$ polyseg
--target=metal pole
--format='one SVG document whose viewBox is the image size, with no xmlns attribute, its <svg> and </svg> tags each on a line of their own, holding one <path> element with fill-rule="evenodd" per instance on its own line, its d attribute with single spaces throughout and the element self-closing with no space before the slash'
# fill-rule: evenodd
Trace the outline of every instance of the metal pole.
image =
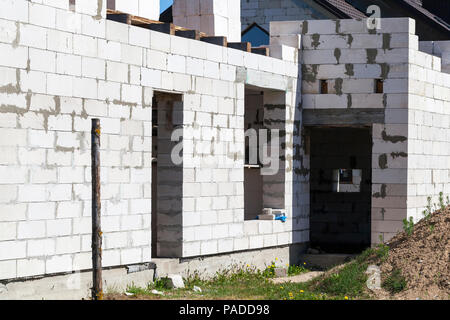
<svg viewBox="0 0 450 320">
<path fill-rule="evenodd" d="M 102 243 L 101 220 L 100 180 L 100 138 L 101 128 L 99 119 L 92 119 L 91 142 L 91 163 L 92 185 L 92 257 L 93 277 L 92 300 L 103 300 L 102 279 Z"/>
</svg>

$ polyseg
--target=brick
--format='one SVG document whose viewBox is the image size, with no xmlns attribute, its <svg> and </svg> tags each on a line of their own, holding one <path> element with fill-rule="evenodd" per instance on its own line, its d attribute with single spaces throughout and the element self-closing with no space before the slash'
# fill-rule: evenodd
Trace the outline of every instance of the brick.
<svg viewBox="0 0 450 320">
<path fill-rule="evenodd" d="M 17 187 L 8 185 L 0 185 L 0 203 L 6 203 L 11 202 L 16 199 L 17 195 Z M 4 208 L 2 207 L 2 209 L 6 209 Z M 1 217 L 0 220 L 1 221 L 2 221 Z"/>
<path fill-rule="evenodd" d="M 182 56 L 176 55 L 168 55 L 167 70 L 172 72 L 185 73 L 186 71 L 186 58 Z"/>
<path fill-rule="evenodd" d="M 129 264 L 142 262 L 142 249 L 138 248 L 132 248 L 128 249 L 125 249 L 121 250 L 120 255 L 121 260 L 120 261 L 122 265 L 125 264 Z"/>
<path fill-rule="evenodd" d="M 0 224 L 0 241 L 4 241 L 17 239 L 16 238 L 16 230 L 17 226 L 16 222 L 3 222 L 1 223 Z"/>
<path fill-rule="evenodd" d="M 150 47 L 150 31 L 144 28 L 134 26 L 130 26 L 129 29 L 129 44 L 132 45 L 148 48 Z"/>
<path fill-rule="evenodd" d="M 81 241 L 80 236 L 71 236 L 67 237 L 60 237 L 56 239 L 56 249 L 55 253 L 58 254 L 76 253 L 80 251 Z"/>
<path fill-rule="evenodd" d="M 71 255 L 62 255 L 60 256 L 53 256 L 50 258 L 46 260 L 46 273 L 50 274 L 52 273 L 67 272 L 72 270 L 72 259 Z"/>
<path fill-rule="evenodd" d="M 97 39 L 93 37 L 77 34 L 75 34 L 73 40 L 73 54 L 77 54 L 82 56 L 97 57 L 98 50 L 97 43 Z M 100 48 L 104 51 L 103 46 L 106 42 L 101 41 L 102 47 Z M 102 50 L 102 54 L 104 54 L 103 52 Z"/>
<path fill-rule="evenodd" d="M 57 9 L 56 12 L 56 29 L 64 31 L 79 34 L 81 33 L 82 25 L 82 16 L 70 11 L 66 10 L 61 10 Z"/>
<path fill-rule="evenodd" d="M 55 116 L 49 116 L 48 119 L 48 130 L 65 131 L 72 131 L 72 117 L 69 115 L 59 115 Z"/>
<path fill-rule="evenodd" d="M 22 260 L 18 260 L 17 263 L 17 277 L 28 277 L 30 276 L 43 274 L 45 271 L 45 261 L 40 259 L 26 259 Z"/>
<path fill-rule="evenodd" d="M 68 75 L 81 76 L 81 58 L 80 56 L 70 55 L 58 53 L 56 59 L 57 63 L 56 64 L 56 72 L 62 74 Z"/>
<path fill-rule="evenodd" d="M 19 203 L 21 204 L 0 204 L 0 222 L 8 222 L 25 220 L 26 216 L 27 205 L 23 203 Z"/>
<path fill-rule="evenodd" d="M 120 42 L 124 43 L 128 43 L 129 41 L 129 29 L 130 29 L 129 25 L 122 23 L 110 20 L 106 20 L 106 39 L 108 40 Z M 150 36 L 149 39 L 150 41 Z"/>
<path fill-rule="evenodd" d="M 143 61 L 143 48 L 134 46 L 127 45 L 123 44 L 122 46 L 121 44 L 121 62 L 134 65 L 141 66 Z"/>
<path fill-rule="evenodd" d="M 34 220 L 46 220 L 55 218 L 55 210 L 56 206 L 55 202 L 34 202 L 28 204 L 28 214 L 29 220 L 33 221 Z"/>
<path fill-rule="evenodd" d="M 27 64 L 28 56 L 28 48 L 19 46 L 15 48 L 8 44 L 0 43 L 0 65 L 19 68 L 26 68 Z"/>
<path fill-rule="evenodd" d="M 75 97 L 93 99 L 97 99 L 98 90 L 97 86 L 97 82 L 95 79 L 83 78 L 73 78 L 73 96 Z"/>
<path fill-rule="evenodd" d="M 46 74 L 42 72 L 32 71 L 27 72 L 21 69 L 20 73 L 21 89 L 24 93 L 30 91 L 34 93 L 42 93 L 42 94 L 46 93 L 47 85 L 47 81 Z"/>
<path fill-rule="evenodd" d="M 46 232 L 45 226 L 45 222 L 43 221 L 34 221 L 30 222 L 20 222 L 18 223 L 17 234 L 18 239 L 22 239 L 39 238 L 44 237 Z"/>
<path fill-rule="evenodd" d="M 2 9 L 0 13 L 0 18 L 8 19 L 15 21 L 28 22 L 29 10 L 29 1 L 21 0 L 3 0 L 1 4 L 2 5 Z"/>
<path fill-rule="evenodd" d="M 47 29 L 29 24 L 20 24 L 20 45 L 37 48 L 43 49 L 47 49 Z"/>
<path fill-rule="evenodd" d="M 46 221 L 47 237 L 58 236 L 70 235 L 71 234 L 72 226 L 72 220 L 70 219 L 55 219 L 57 220 L 52 220 Z"/>
<path fill-rule="evenodd" d="M 67 76 L 52 74 L 47 74 L 47 93 L 49 94 L 63 96 L 72 96 L 72 88 L 76 86 L 76 85 L 77 84 L 72 82 L 73 78 L 71 76 Z"/>
<path fill-rule="evenodd" d="M 17 275 L 16 270 L 16 261 L 14 260 L 11 260 L 7 261 L 0 261 L 0 268 L 2 271 L 0 278 L 1 279 L 11 279 L 16 278 Z"/>
<path fill-rule="evenodd" d="M 35 3 L 30 3 L 29 8 L 29 22 L 32 24 L 48 28 L 56 28 L 56 9 L 51 7 Z"/>
<path fill-rule="evenodd" d="M 47 49 L 53 51 L 61 52 L 66 53 L 72 53 L 73 51 L 73 34 L 56 30 L 48 30 L 47 41 Z"/>
<path fill-rule="evenodd" d="M 106 34 L 106 26 L 105 19 L 102 19 L 98 20 L 86 15 L 82 15 L 82 33 L 86 35 L 101 38 L 105 38 Z"/>
<path fill-rule="evenodd" d="M 0 242 L 0 260 L 7 260 L 14 259 L 25 258 L 26 254 L 26 241 L 4 241 Z"/>
</svg>

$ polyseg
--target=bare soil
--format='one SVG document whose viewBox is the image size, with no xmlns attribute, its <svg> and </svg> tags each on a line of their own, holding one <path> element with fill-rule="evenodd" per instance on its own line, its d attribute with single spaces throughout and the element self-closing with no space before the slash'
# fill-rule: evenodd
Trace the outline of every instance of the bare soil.
<svg viewBox="0 0 450 320">
<path fill-rule="evenodd" d="M 378 290 L 375 294 L 375 298 L 380 299 L 406 299 L 410 300 L 425 299 L 450 299 L 450 206 L 444 210 L 440 210 L 430 215 L 429 219 L 423 219 L 416 224 L 412 234 L 408 236 L 406 232 L 401 232 L 389 241 L 387 244 L 390 248 L 387 259 L 380 265 L 383 281 L 394 269 L 399 269 L 407 281 L 407 285 L 406 289 L 396 294 L 392 295 L 384 290 Z"/>
</svg>

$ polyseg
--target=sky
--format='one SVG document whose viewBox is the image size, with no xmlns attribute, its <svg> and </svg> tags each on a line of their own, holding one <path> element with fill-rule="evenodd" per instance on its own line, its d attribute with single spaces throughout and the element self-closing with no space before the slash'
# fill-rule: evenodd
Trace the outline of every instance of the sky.
<svg viewBox="0 0 450 320">
<path fill-rule="evenodd" d="M 168 7 L 172 5 L 173 1 L 174 0 L 160 0 L 160 9 L 161 9 L 160 11 L 162 12 L 168 8 Z"/>
</svg>

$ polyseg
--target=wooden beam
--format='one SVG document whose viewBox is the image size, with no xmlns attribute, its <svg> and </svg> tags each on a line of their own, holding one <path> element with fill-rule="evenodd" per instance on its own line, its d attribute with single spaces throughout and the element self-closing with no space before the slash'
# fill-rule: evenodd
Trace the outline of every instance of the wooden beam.
<svg viewBox="0 0 450 320">
<path fill-rule="evenodd" d="M 154 24 L 152 23 L 153 24 L 139 25 L 141 26 L 148 29 L 155 31 L 161 32 L 172 35 L 175 35 L 175 26 L 171 23 Z"/>
<path fill-rule="evenodd" d="M 124 13 L 109 13 L 111 14 L 107 14 L 107 19 L 110 20 L 123 23 L 130 24 L 131 24 L 132 19 L 131 15 Z"/>
<path fill-rule="evenodd" d="M 178 36 L 190 39 L 199 40 L 200 40 L 201 36 L 201 34 L 199 31 L 195 30 L 176 30 L 175 33 L 176 36 Z"/>
<path fill-rule="evenodd" d="M 265 47 L 260 47 L 256 48 L 251 48 L 251 52 L 255 54 L 257 54 L 265 56 L 269 56 L 270 51 L 269 48 Z"/>
<path fill-rule="evenodd" d="M 249 42 L 230 42 L 229 44 L 228 42 L 228 47 L 247 52 L 251 52 L 251 43 Z"/>
<path fill-rule="evenodd" d="M 201 41 L 226 47 L 228 42 L 227 41 L 227 37 L 219 36 L 207 36 L 205 37 L 201 37 L 200 41 Z"/>
</svg>

